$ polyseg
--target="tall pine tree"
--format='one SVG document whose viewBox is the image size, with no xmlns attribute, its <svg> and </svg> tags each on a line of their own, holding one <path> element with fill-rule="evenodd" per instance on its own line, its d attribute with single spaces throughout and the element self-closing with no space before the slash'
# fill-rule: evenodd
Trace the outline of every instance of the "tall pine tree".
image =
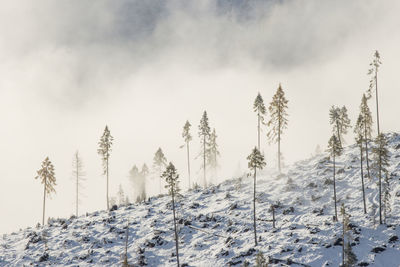
<svg viewBox="0 0 400 267">
<path fill-rule="evenodd" d="M 43 198 L 43 210 L 42 221 L 42 225 L 44 225 L 45 219 L 45 211 L 46 197 L 51 195 L 50 194 L 54 192 L 56 192 L 54 188 L 56 184 L 56 180 L 55 176 L 54 167 L 48 157 L 47 156 L 43 162 L 42 161 L 41 169 L 38 170 L 35 179 L 39 179 L 43 185 L 44 189 Z"/>
<path fill-rule="evenodd" d="M 110 133 L 108 126 L 106 126 L 98 144 L 99 144 L 99 147 L 97 151 L 98 153 L 101 157 L 103 165 L 103 175 L 106 175 L 106 194 L 107 210 L 109 210 L 109 160 L 110 154 L 112 150 L 111 147 L 113 143 L 113 138 Z"/>
<path fill-rule="evenodd" d="M 270 141 L 278 143 L 278 167 L 280 173 L 281 171 L 281 148 L 280 150 L 281 137 L 283 130 L 287 128 L 288 121 L 287 116 L 288 118 L 287 110 L 288 106 L 287 105 L 288 101 L 285 97 L 284 92 L 280 84 L 275 94 L 271 103 L 270 102 L 269 110 L 271 118 L 269 122 L 268 121 L 268 126 L 272 126 L 271 130 L 268 133 L 268 137 Z"/>
<path fill-rule="evenodd" d="M 191 125 L 189 121 L 187 120 L 183 128 L 183 131 L 182 136 L 184 140 L 186 148 L 187 156 L 187 161 L 188 175 L 189 189 L 191 188 L 191 184 L 190 167 L 190 157 L 189 144 L 192 139 L 192 137 L 190 131 Z"/>
<path fill-rule="evenodd" d="M 160 195 L 162 191 L 161 184 L 161 180 L 162 180 L 160 176 L 161 176 L 163 170 L 167 165 L 167 160 L 161 148 L 158 148 L 158 149 L 155 154 L 153 160 L 153 167 L 160 178 L 159 181 L 159 191 Z"/>
<path fill-rule="evenodd" d="M 375 140 L 375 145 L 372 149 L 374 163 L 373 165 L 374 173 L 378 175 L 379 198 L 379 221 L 381 225 L 382 223 L 382 173 L 386 173 L 388 171 L 387 166 L 388 168 L 390 164 L 389 162 L 390 158 L 388 148 L 388 143 L 384 134 L 380 133 Z"/>
<path fill-rule="evenodd" d="M 258 124 L 257 128 L 258 136 L 258 150 L 262 151 L 261 150 L 260 145 L 260 139 L 261 125 L 264 124 L 265 124 L 264 119 L 264 118 L 266 114 L 266 110 L 263 99 L 260 93 L 259 92 L 254 102 L 253 107 L 254 112 L 256 112 L 257 116 Z"/>
<path fill-rule="evenodd" d="M 78 208 L 80 201 L 80 192 L 79 190 L 82 186 L 82 182 L 85 181 L 85 173 L 83 169 L 84 166 L 81 158 L 78 151 L 76 151 L 74 155 L 72 166 L 73 170 L 72 169 L 72 174 L 75 181 L 76 201 L 75 199 L 76 209 L 76 216 L 78 216 Z"/>
<path fill-rule="evenodd" d="M 252 153 L 247 157 L 249 170 L 250 169 L 254 172 L 253 183 L 254 183 L 253 188 L 253 222 L 254 230 L 255 246 L 257 246 L 257 240 L 256 221 L 256 204 L 255 206 L 256 200 L 256 187 L 257 169 L 261 169 L 260 170 L 264 168 L 266 164 L 264 158 L 264 157 L 257 148 L 256 146 L 252 151 Z"/>
<path fill-rule="evenodd" d="M 368 104 L 368 98 L 367 98 L 364 93 L 363 95 L 360 106 L 360 114 L 361 118 L 360 125 L 360 131 L 362 127 L 363 129 L 363 138 L 365 146 L 366 159 L 367 167 L 367 172 L 369 180 L 371 179 L 370 173 L 369 158 L 369 152 L 368 145 L 372 135 L 372 126 L 373 120 L 372 122 L 372 117 Z"/>
<path fill-rule="evenodd" d="M 347 113 L 347 109 L 344 105 L 342 108 L 332 106 L 329 112 L 330 122 L 330 123 L 333 127 L 333 132 L 336 136 L 337 137 L 339 142 L 342 144 L 344 143 L 343 136 L 345 134 L 347 134 L 347 130 L 350 126 L 350 120 Z"/>
<path fill-rule="evenodd" d="M 368 71 L 368 75 L 372 76 L 371 77 L 370 84 L 369 88 L 367 92 L 368 94 L 368 98 L 372 97 L 372 92 L 374 88 L 375 90 L 376 107 L 377 123 L 377 129 L 378 135 L 380 134 L 380 130 L 379 111 L 378 90 L 378 73 L 380 65 L 382 64 L 380 59 L 380 55 L 377 49 L 374 53 L 372 62 L 370 64 L 370 68 Z"/>
<path fill-rule="evenodd" d="M 203 115 L 200 121 L 199 128 L 199 132 L 198 132 L 201 142 L 202 147 L 203 165 L 202 164 L 203 172 L 203 186 L 205 187 L 207 186 L 206 173 L 206 166 L 207 150 L 209 142 L 210 136 L 210 129 L 208 117 L 206 111 L 204 111 Z"/>
<path fill-rule="evenodd" d="M 336 136 L 334 134 L 330 139 L 328 145 L 328 149 L 333 162 L 333 177 L 334 197 L 334 204 L 335 212 L 334 221 L 337 221 L 338 216 L 337 215 L 337 207 L 336 188 L 336 180 L 335 176 L 336 170 L 336 157 L 341 155 L 342 151 L 342 146 L 340 142 Z"/>
<path fill-rule="evenodd" d="M 177 265 L 178 267 L 180 266 L 179 261 L 179 252 L 178 237 L 178 233 L 176 223 L 175 200 L 176 198 L 179 194 L 180 189 L 179 188 L 179 175 L 174 165 L 170 162 L 166 169 L 161 176 L 163 178 L 166 180 L 167 185 L 165 186 L 168 190 L 169 194 L 170 194 L 172 199 L 173 217 L 174 228 L 175 242 L 176 249 Z"/>
<path fill-rule="evenodd" d="M 209 142 L 207 150 L 207 163 L 210 168 L 210 169 L 214 174 L 215 176 L 218 166 L 218 157 L 220 154 L 219 149 L 218 151 L 217 137 L 219 136 L 217 136 L 215 128 L 214 128 L 210 136 Z"/>
</svg>

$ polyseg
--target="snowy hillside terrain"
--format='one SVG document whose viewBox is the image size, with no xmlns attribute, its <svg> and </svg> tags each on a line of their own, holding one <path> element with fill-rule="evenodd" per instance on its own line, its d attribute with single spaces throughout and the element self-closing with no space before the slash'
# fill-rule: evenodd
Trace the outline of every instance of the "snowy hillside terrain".
<svg viewBox="0 0 400 267">
<path fill-rule="evenodd" d="M 340 215 L 337 224 L 332 219 L 334 212 L 333 200 L 332 169 L 325 153 L 289 166 L 281 176 L 269 169 L 260 175 L 257 185 L 257 207 L 259 246 L 254 247 L 252 219 L 252 177 L 235 178 L 215 186 L 183 193 L 178 211 L 180 246 L 180 260 L 183 266 L 241 266 L 246 259 L 253 266 L 258 249 L 262 252 L 272 266 L 339 266 L 341 262 L 341 242 L 342 228 Z M 119 207 L 112 211 L 99 211 L 75 218 L 51 220 L 44 228 L 28 228 L 15 233 L 5 234 L 0 239 L 0 266 L 20 266 L 27 265 L 40 266 L 53 265 L 76 266 L 120 266 L 124 250 L 126 224 L 129 219 L 128 255 L 130 264 L 154 266 L 176 266 L 170 196 L 152 197 L 149 202 Z M 366 187 L 368 215 L 363 215 L 359 155 L 359 148 L 355 145 L 346 147 L 342 156 L 338 158 L 337 177 L 338 208 L 343 201 L 350 216 L 353 239 L 353 249 L 358 259 L 358 266 L 400 266 L 400 228 L 399 224 L 400 214 L 400 134 L 389 133 L 391 160 L 392 211 L 386 225 L 374 225 L 371 213 L 373 203 L 378 204 L 377 178 L 370 181 L 366 178 Z M 276 205 L 276 229 L 272 227 L 271 203 Z M 44 230 L 48 249 L 45 253 Z"/>
</svg>

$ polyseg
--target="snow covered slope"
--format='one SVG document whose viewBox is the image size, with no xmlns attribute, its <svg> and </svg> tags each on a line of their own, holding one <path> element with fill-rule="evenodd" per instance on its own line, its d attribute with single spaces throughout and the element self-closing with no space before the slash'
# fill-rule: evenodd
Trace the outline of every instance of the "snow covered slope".
<svg viewBox="0 0 400 267">
<path fill-rule="evenodd" d="M 290 166 L 285 174 L 278 176 L 276 172 L 268 170 L 261 174 L 257 184 L 258 198 L 257 206 L 259 245 L 255 249 L 252 222 L 252 177 L 246 177 L 229 180 L 219 185 L 184 193 L 178 209 L 181 263 L 191 266 L 219 266 L 242 265 L 245 259 L 252 264 L 259 249 L 270 262 L 270 266 L 339 266 L 341 262 L 341 224 L 332 222 L 333 208 L 333 188 L 329 181 L 332 176 L 331 164 L 326 160 L 327 154 L 322 154 Z M 0 266 L 47 265 L 84 266 L 94 265 L 101 266 L 117 266 L 121 264 L 121 258 L 124 252 L 124 243 L 126 224 L 130 221 L 128 246 L 129 262 L 136 265 L 145 264 L 149 266 L 176 266 L 173 235 L 172 214 L 168 195 L 143 203 L 126 206 L 110 212 L 102 211 L 75 218 L 53 220 L 43 228 L 30 228 L 14 233 L 4 235 L 0 240 Z M 400 196 L 400 135 L 392 133 L 387 135 L 389 139 L 391 156 L 392 212 L 387 225 L 374 226 L 371 212 L 373 203 L 377 204 L 378 193 L 376 179 L 370 181 L 366 177 L 368 216 L 363 215 L 358 147 L 354 145 L 345 148 L 343 155 L 338 159 L 337 178 L 338 206 L 344 201 L 352 225 L 353 247 L 360 266 L 400 266 L 400 242 L 396 239 L 400 234 L 399 218 L 400 210 L 399 200 Z M 271 203 L 276 204 L 276 230 L 272 226 Z M 45 254 L 45 243 L 42 236 L 45 231 L 48 249 Z"/>
</svg>

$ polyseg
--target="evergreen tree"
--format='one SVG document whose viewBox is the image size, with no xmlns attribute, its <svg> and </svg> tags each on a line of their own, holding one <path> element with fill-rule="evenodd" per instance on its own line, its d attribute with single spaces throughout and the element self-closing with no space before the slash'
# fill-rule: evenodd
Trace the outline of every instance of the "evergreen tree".
<svg viewBox="0 0 400 267">
<path fill-rule="evenodd" d="M 109 160 L 110 154 L 112 150 L 111 147 L 113 143 L 113 138 L 110 133 L 108 126 L 106 126 L 102 136 L 100 139 L 99 143 L 99 147 L 97 151 L 98 153 L 101 157 L 103 165 L 103 175 L 106 175 L 106 193 L 107 207 L 108 211 L 110 207 L 109 202 Z"/>
<path fill-rule="evenodd" d="M 258 113 L 257 114 L 258 126 L 257 128 L 258 132 L 258 150 L 260 150 L 261 152 L 260 145 L 260 138 L 261 124 L 265 124 L 264 119 L 264 118 L 266 114 L 266 110 L 263 99 L 260 93 L 259 92 L 254 102 L 253 107 L 254 112 Z"/>
<path fill-rule="evenodd" d="M 119 189 L 117 193 L 119 205 L 124 205 L 125 203 L 125 194 L 124 192 L 121 184 L 119 184 Z"/>
<path fill-rule="evenodd" d="M 156 152 L 153 159 L 153 167 L 158 174 L 159 177 L 161 177 L 162 172 L 163 170 L 167 165 L 167 160 L 161 148 L 159 148 Z M 162 191 L 161 184 L 161 178 L 160 178 L 159 183 L 159 192 L 161 195 L 161 189 Z"/>
<path fill-rule="evenodd" d="M 209 142 L 210 136 L 210 129 L 208 117 L 206 111 L 204 111 L 203 115 L 200 121 L 199 128 L 199 133 L 198 133 L 200 138 L 202 147 L 203 165 L 202 164 L 203 172 L 203 184 L 205 188 L 207 186 L 206 175 L 206 164 L 207 150 Z"/>
<path fill-rule="evenodd" d="M 218 145 L 216 141 L 218 136 L 217 136 L 215 128 L 214 128 L 210 136 L 209 143 L 207 150 L 207 163 L 210 168 L 211 171 L 216 172 L 216 171 L 218 167 L 218 157 L 220 154 L 219 150 L 218 149 Z"/>
<path fill-rule="evenodd" d="M 356 123 L 358 124 L 357 129 L 358 127 L 358 134 L 362 134 L 365 145 L 366 158 L 367 168 L 367 172 L 369 180 L 371 180 L 369 162 L 369 154 L 368 145 L 372 135 L 372 116 L 367 102 L 369 98 L 367 98 L 364 93 L 362 99 L 360 106 L 360 122 Z"/>
<path fill-rule="evenodd" d="M 179 252 L 178 239 L 178 235 L 176 223 L 175 210 L 175 199 L 177 195 L 178 195 L 180 190 L 179 187 L 179 180 L 178 182 L 179 175 L 174 165 L 170 162 L 166 169 L 161 176 L 161 177 L 165 179 L 167 184 L 165 187 L 167 188 L 170 195 L 171 195 L 172 199 L 173 216 L 174 226 L 175 242 L 176 248 L 177 266 L 179 267 Z"/>
<path fill-rule="evenodd" d="M 255 204 L 256 200 L 256 185 L 257 169 L 261 169 L 260 170 L 264 168 L 266 164 L 264 158 L 264 157 L 257 148 L 256 146 L 252 151 L 252 152 L 247 158 L 248 162 L 248 166 L 250 170 L 254 171 L 254 177 L 253 198 L 253 222 L 254 228 L 255 246 L 257 246 L 257 240 L 256 221 L 256 208 Z"/>
<path fill-rule="evenodd" d="M 342 202 L 341 211 L 343 222 L 342 227 L 343 231 L 342 238 L 342 266 L 345 267 L 350 267 L 354 266 L 357 262 L 357 258 L 352 249 L 351 244 L 352 240 L 351 231 L 349 220 L 349 217 L 345 210 L 344 204 Z"/>
<path fill-rule="evenodd" d="M 256 265 L 254 266 L 259 267 L 267 267 L 267 262 L 262 252 L 260 251 L 259 251 L 256 256 Z"/>
<path fill-rule="evenodd" d="M 389 157 L 388 144 L 385 135 L 381 133 L 382 134 L 379 134 L 375 140 L 375 147 L 372 148 L 374 163 L 373 165 L 374 173 L 378 175 L 379 197 L 379 221 L 381 225 L 382 223 L 382 173 L 384 173 L 388 171 L 387 167 L 391 164 L 389 164 L 390 155 Z"/>
<path fill-rule="evenodd" d="M 35 179 L 40 179 L 40 180 L 44 187 L 43 204 L 43 208 L 42 225 L 44 225 L 45 217 L 45 205 L 46 195 L 50 196 L 51 193 L 56 192 L 54 188 L 56 184 L 56 180 L 55 176 L 54 167 L 48 157 L 47 156 L 43 162 L 42 161 L 41 169 L 38 170 Z"/>
<path fill-rule="evenodd" d="M 378 90 L 378 71 L 381 64 L 382 64 L 380 60 L 380 55 L 378 51 L 376 50 L 374 54 L 372 62 L 370 64 L 370 68 L 368 71 L 368 75 L 372 76 L 371 77 L 370 84 L 369 88 L 367 92 L 368 94 L 368 98 L 372 97 L 372 92 L 375 87 L 376 110 L 377 118 L 377 129 L 378 135 L 380 134 L 379 115 L 379 111 Z"/>
<path fill-rule="evenodd" d="M 387 218 L 390 217 L 391 207 L 390 201 L 391 197 L 390 188 L 390 184 L 388 172 L 385 172 L 385 177 L 383 190 L 384 192 L 383 201 L 384 211 L 383 209 L 384 217 L 384 222 L 386 225 L 387 221 Z"/>
<path fill-rule="evenodd" d="M 350 120 L 347 113 L 347 109 L 344 105 L 342 108 L 332 106 L 329 112 L 330 119 L 330 123 L 333 127 L 333 132 L 337 137 L 340 143 L 343 144 L 343 134 L 347 134 L 347 130 L 350 126 Z"/>
<path fill-rule="evenodd" d="M 84 177 L 85 176 L 85 172 L 83 170 L 83 166 L 84 168 L 83 162 L 80 156 L 78 151 L 76 151 L 74 155 L 72 166 L 73 170 L 72 171 L 73 177 L 75 181 L 76 191 L 76 203 L 75 201 L 76 207 L 76 215 L 78 218 L 78 207 L 80 202 L 79 195 L 80 197 L 80 192 L 79 190 L 82 186 L 82 182 L 86 180 Z"/>
<path fill-rule="evenodd" d="M 183 128 L 183 131 L 182 136 L 184 139 L 186 147 L 187 153 L 187 159 L 188 171 L 189 189 L 191 188 L 190 173 L 190 159 L 189 144 L 192 139 L 190 132 L 191 125 L 188 120 L 187 120 Z"/>
<path fill-rule="evenodd" d="M 336 163 L 335 161 L 336 157 L 341 155 L 342 151 L 342 147 L 340 142 L 336 136 L 334 134 L 330 139 L 328 145 L 328 149 L 330 153 L 330 155 L 333 161 L 333 177 L 334 197 L 334 202 L 335 212 L 334 221 L 337 221 L 337 205 L 336 190 L 336 186 L 335 171 L 336 173 L 335 167 Z"/>
<path fill-rule="evenodd" d="M 140 201 L 144 201 L 146 198 L 146 181 L 149 174 L 149 170 L 146 164 L 144 163 L 142 166 L 142 168 L 140 174 L 140 178 L 139 191 Z"/>
<path fill-rule="evenodd" d="M 359 146 L 360 150 L 360 168 L 362 187 L 362 192 L 363 202 L 364 214 L 368 213 L 367 212 L 366 206 L 365 191 L 364 181 L 363 166 L 363 133 L 364 131 L 362 123 L 363 119 L 363 118 L 360 114 L 355 125 L 354 131 L 356 135 L 356 142 Z"/>
<path fill-rule="evenodd" d="M 275 94 L 271 103 L 270 102 L 269 110 L 271 117 L 270 121 L 268 122 L 268 126 L 272 126 L 271 130 L 268 133 L 268 137 L 270 141 L 278 143 L 278 167 L 280 173 L 281 171 L 281 156 L 280 145 L 281 137 L 283 130 L 287 128 L 288 121 L 287 116 L 288 116 L 287 111 L 287 105 L 288 101 L 285 97 L 284 91 L 283 91 L 280 83 L 279 86 Z"/>
<path fill-rule="evenodd" d="M 144 164 L 142 168 L 142 171 L 140 173 L 136 165 L 135 164 L 129 172 L 129 179 L 132 185 L 133 190 L 134 194 L 134 199 L 136 199 L 136 202 L 140 202 L 144 200 L 146 198 L 145 187 L 145 179 L 148 174 L 148 169 L 146 164 Z"/>
</svg>

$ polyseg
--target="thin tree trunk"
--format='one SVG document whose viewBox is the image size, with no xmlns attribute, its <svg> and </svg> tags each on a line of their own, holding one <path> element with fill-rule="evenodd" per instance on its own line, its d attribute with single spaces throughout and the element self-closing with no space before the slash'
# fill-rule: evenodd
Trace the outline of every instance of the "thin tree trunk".
<svg viewBox="0 0 400 267">
<path fill-rule="evenodd" d="M 256 193 L 256 169 L 255 167 L 254 174 L 254 183 L 253 200 L 253 213 L 254 229 L 255 245 L 256 247 L 257 245 L 257 241 L 256 224 Z"/>
<path fill-rule="evenodd" d="M 46 194 L 47 178 L 45 177 L 44 189 L 43 204 L 43 209 L 42 222 L 42 226 L 44 226 L 45 216 L 45 206 Z"/>
<path fill-rule="evenodd" d="M 260 115 L 258 111 L 258 149 L 260 152 Z"/>
<path fill-rule="evenodd" d="M 381 225 L 382 223 L 382 196 L 381 179 L 381 170 L 382 168 L 381 155 L 379 151 L 379 220 Z"/>
<path fill-rule="evenodd" d="M 274 205 L 272 205 L 272 209 L 273 221 L 273 228 L 275 228 L 275 209 Z"/>
<path fill-rule="evenodd" d="M 368 144 L 367 127 L 365 123 L 364 124 L 364 128 L 365 142 L 366 158 L 367 165 L 367 169 L 368 179 L 371 180 L 370 173 L 369 163 L 368 150 Z"/>
<path fill-rule="evenodd" d="M 189 189 L 191 188 L 191 184 L 190 177 L 191 179 L 190 174 L 190 158 L 189 154 L 190 156 L 189 151 L 189 142 L 187 142 L 187 155 L 188 171 L 189 185 Z"/>
<path fill-rule="evenodd" d="M 106 180 L 107 180 L 106 183 L 107 188 L 106 190 L 107 206 L 107 210 L 109 210 L 109 166 L 108 157 L 106 160 L 106 177 L 107 175 Z"/>
<path fill-rule="evenodd" d="M 377 68 L 376 66 L 375 74 L 376 90 L 376 101 L 377 121 L 377 125 L 378 135 L 380 134 L 380 130 L 379 117 L 379 112 L 378 95 L 378 81 Z"/>
<path fill-rule="evenodd" d="M 333 155 L 333 178 L 334 194 L 334 199 L 335 213 L 335 217 L 334 221 L 337 221 L 337 213 L 336 196 L 336 189 L 335 172 L 335 155 Z"/>
<path fill-rule="evenodd" d="M 204 188 L 206 188 L 206 135 L 204 135 L 203 138 L 203 169 L 204 167 L 203 172 L 203 180 Z"/>
<path fill-rule="evenodd" d="M 281 172 L 281 163 L 280 146 L 280 137 L 281 125 L 280 108 L 280 101 L 279 99 L 278 112 L 278 169 L 280 174 Z"/>
<path fill-rule="evenodd" d="M 78 192 L 79 176 L 79 166 L 78 155 L 76 155 L 76 217 L 78 217 Z"/>
<path fill-rule="evenodd" d="M 176 249 L 177 265 L 179 267 L 179 257 L 178 240 L 178 236 L 176 224 L 175 211 L 174 193 L 174 192 L 173 188 L 172 191 L 172 199 L 173 213 L 174 227 L 175 237 Z"/>
<path fill-rule="evenodd" d="M 344 210 L 343 219 L 343 224 L 342 241 L 342 266 L 345 267 L 345 212 Z"/>
<path fill-rule="evenodd" d="M 362 189 L 363 200 L 364 214 L 367 214 L 366 204 L 365 195 L 364 178 L 363 171 L 363 155 L 362 140 L 360 140 L 360 155 L 361 173 Z"/>
</svg>

